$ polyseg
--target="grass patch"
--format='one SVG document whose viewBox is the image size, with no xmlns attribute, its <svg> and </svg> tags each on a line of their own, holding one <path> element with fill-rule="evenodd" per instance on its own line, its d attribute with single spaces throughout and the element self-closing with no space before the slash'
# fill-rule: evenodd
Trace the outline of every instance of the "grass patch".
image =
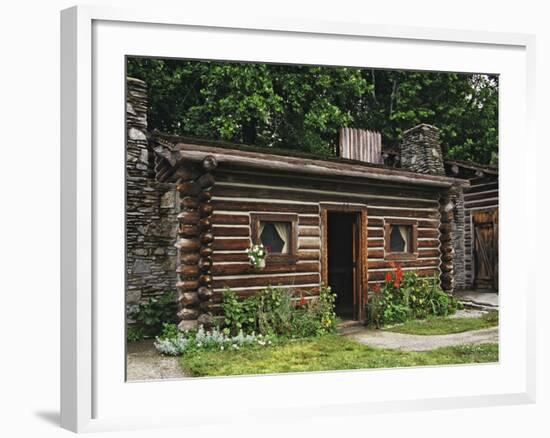
<svg viewBox="0 0 550 438">
<path fill-rule="evenodd" d="M 399 350 L 373 348 L 339 335 L 327 335 L 321 337 L 291 341 L 269 348 L 258 348 L 235 351 L 219 351 L 201 352 L 185 355 L 180 360 L 180 364 L 185 371 L 193 376 L 220 376 L 339 370 L 453 364 L 498 362 L 498 344 L 483 344 L 441 348 L 425 352 L 407 352 Z"/>
<path fill-rule="evenodd" d="M 429 317 L 423 320 L 410 320 L 402 324 L 396 325 L 392 327 L 384 328 L 384 330 L 398 333 L 420 335 L 438 335 L 458 333 L 498 326 L 498 312 L 491 311 L 480 317 L 459 318 L 439 317 Z"/>
</svg>

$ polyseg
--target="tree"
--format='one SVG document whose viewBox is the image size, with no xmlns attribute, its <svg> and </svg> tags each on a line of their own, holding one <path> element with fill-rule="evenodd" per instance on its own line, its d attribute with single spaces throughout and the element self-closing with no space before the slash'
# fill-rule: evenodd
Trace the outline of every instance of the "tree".
<svg viewBox="0 0 550 438">
<path fill-rule="evenodd" d="M 498 77 L 449 73 L 393 71 L 339 67 L 308 66 L 200 61 L 186 61 L 140 58 L 129 58 L 127 74 L 145 80 L 149 89 L 150 102 L 149 119 L 150 127 L 177 134 L 251 144 L 259 147 L 292 149 L 326 155 L 335 155 L 339 128 L 349 126 L 381 131 L 385 147 L 397 147 L 403 131 L 419 123 L 431 123 L 440 129 L 444 152 L 447 157 L 489 163 L 498 150 Z"/>
</svg>

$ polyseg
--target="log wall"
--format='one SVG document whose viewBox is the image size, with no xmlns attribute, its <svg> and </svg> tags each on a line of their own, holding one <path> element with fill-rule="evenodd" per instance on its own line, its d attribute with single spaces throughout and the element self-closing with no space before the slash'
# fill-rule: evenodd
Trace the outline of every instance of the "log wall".
<svg viewBox="0 0 550 438">
<path fill-rule="evenodd" d="M 482 211 L 497 208 L 499 203 L 498 196 L 499 190 L 498 175 L 485 175 L 480 178 L 474 178 L 470 180 L 471 185 L 469 189 L 464 190 L 464 228 L 465 242 L 464 249 L 465 271 L 465 282 L 467 287 L 473 287 L 474 275 L 473 236 L 473 231 L 472 214 L 477 211 Z"/>
<path fill-rule="evenodd" d="M 356 182 L 317 180 L 303 178 L 224 172 L 220 168 L 216 173 L 216 183 L 212 190 L 214 248 L 213 259 L 213 281 L 214 301 L 219 301 L 224 287 L 230 287 L 242 296 L 250 295 L 270 285 L 277 285 L 315 292 L 320 280 L 321 246 L 320 203 L 345 203 L 367 205 L 368 223 L 368 257 L 369 287 L 384 280 L 386 273 L 392 269 L 390 260 L 385 259 L 384 244 L 384 224 L 386 219 L 406 219 L 415 221 L 418 228 L 418 259 L 398 262 L 406 270 L 416 269 L 422 276 L 440 275 L 440 193 L 436 191 L 385 185 L 360 184 Z M 298 215 L 298 259 L 295 264 L 279 265 L 267 265 L 263 271 L 255 271 L 250 267 L 245 250 L 251 245 L 251 216 L 253 212 L 270 213 L 293 213 Z"/>
</svg>

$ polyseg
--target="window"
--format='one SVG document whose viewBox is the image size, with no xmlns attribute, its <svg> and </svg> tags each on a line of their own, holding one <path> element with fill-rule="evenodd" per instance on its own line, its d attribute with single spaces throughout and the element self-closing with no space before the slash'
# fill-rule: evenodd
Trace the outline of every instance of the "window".
<svg viewBox="0 0 550 438">
<path fill-rule="evenodd" d="M 260 241 L 270 254 L 288 254 L 290 247 L 290 234 L 291 222 L 278 222 L 260 221 L 259 230 Z"/>
<path fill-rule="evenodd" d="M 393 260 L 408 260 L 417 258 L 417 223 L 413 220 L 402 220 L 396 219 L 394 220 L 385 220 L 384 230 L 385 258 Z"/>
<path fill-rule="evenodd" d="M 267 262 L 292 262 L 296 260 L 297 246 L 297 227 L 298 217 L 294 214 L 261 214 L 251 213 L 252 237 L 253 243 L 262 243 L 268 252 Z"/>
<path fill-rule="evenodd" d="M 411 238 L 412 226 L 408 225 L 390 225 L 390 252 L 401 252 L 406 253 L 410 252 L 411 242 Z"/>
</svg>

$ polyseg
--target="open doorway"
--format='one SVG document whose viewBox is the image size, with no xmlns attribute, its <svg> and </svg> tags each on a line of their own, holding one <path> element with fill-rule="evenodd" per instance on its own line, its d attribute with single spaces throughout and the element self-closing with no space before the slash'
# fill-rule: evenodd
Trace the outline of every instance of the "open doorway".
<svg viewBox="0 0 550 438">
<path fill-rule="evenodd" d="M 357 319 L 357 311 L 355 303 L 354 292 L 356 286 L 357 264 L 357 233 L 358 213 L 327 212 L 327 222 L 328 240 L 327 244 L 328 260 L 328 283 L 336 294 L 335 309 L 336 315 L 343 319 Z"/>
</svg>

